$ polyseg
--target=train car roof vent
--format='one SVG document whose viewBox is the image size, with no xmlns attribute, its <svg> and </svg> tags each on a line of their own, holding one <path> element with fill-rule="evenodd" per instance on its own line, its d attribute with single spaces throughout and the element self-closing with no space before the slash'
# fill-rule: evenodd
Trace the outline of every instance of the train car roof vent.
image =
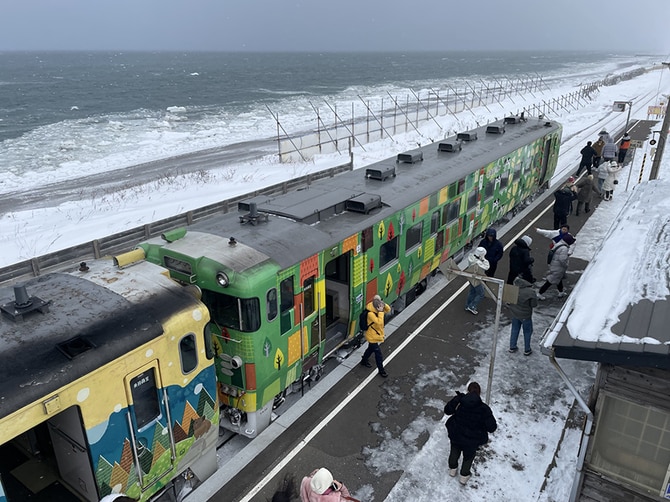
<svg viewBox="0 0 670 502">
<path fill-rule="evenodd" d="M 371 179 L 383 181 L 390 177 L 396 177 L 396 170 L 395 166 L 378 166 L 380 167 L 366 168 L 365 175 L 366 179 Z"/>
<path fill-rule="evenodd" d="M 423 153 L 420 149 L 402 153 L 398 153 L 396 162 L 399 163 L 403 162 L 404 163 L 414 163 L 418 162 L 423 161 Z"/>
<path fill-rule="evenodd" d="M 449 138 L 443 142 L 438 144 L 438 152 L 456 152 L 462 150 L 462 145 L 463 141 L 454 137 L 455 138 Z"/>
<path fill-rule="evenodd" d="M 526 122 L 527 120 L 525 116 L 525 112 L 521 112 L 521 114 L 517 115 L 508 116 L 504 118 L 504 123 L 507 124 L 518 124 L 522 122 Z"/>
<path fill-rule="evenodd" d="M 70 360 L 79 355 L 96 347 L 96 345 L 87 338 L 81 336 L 77 336 L 57 344 L 56 348 Z"/>
<path fill-rule="evenodd" d="M 505 126 L 502 124 L 492 124 L 487 126 L 486 131 L 487 134 L 504 134 L 505 132 Z"/>
<path fill-rule="evenodd" d="M 366 214 L 373 210 L 382 207 L 381 196 L 367 193 L 364 193 L 345 201 L 345 210 Z"/>
<path fill-rule="evenodd" d="M 50 301 L 45 301 L 35 296 L 29 296 L 29 295 L 25 286 L 14 286 L 15 301 L 9 302 L 1 306 L 0 308 L 3 314 L 14 321 L 23 321 L 23 316 L 29 313 L 38 311 L 44 314 L 49 312 L 49 306 Z"/>
<path fill-rule="evenodd" d="M 477 140 L 477 132 L 475 131 L 468 131 L 466 132 L 458 133 L 457 135 L 457 139 L 464 141 L 472 141 Z"/>
<path fill-rule="evenodd" d="M 259 222 L 265 221 L 266 223 L 268 220 L 268 214 L 257 211 L 257 202 L 249 202 L 248 207 L 249 213 L 239 216 L 240 224 L 248 224 L 255 225 Z"/>
</svg>

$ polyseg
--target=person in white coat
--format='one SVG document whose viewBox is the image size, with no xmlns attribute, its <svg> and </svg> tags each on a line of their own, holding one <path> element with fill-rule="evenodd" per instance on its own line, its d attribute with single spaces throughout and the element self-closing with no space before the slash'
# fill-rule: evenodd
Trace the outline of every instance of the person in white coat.
<svg viewBox="0 0 670 502">
<path fill-rule="evenodd" d="M 469 277 L 470 286 L 465 309 L 474 315 L 478 315 L 477 307 L 479 303 L 485 296 L 485 292 L 482 280 L 475 277 Z M 489 269 L 490 265 L 486 258 L 486 249 L 482 247 L 477 247 L 468 257 L 468 266 L 465 271 L 478 275 L 482 275 Z"/>
<path fill-rule="evenodd" d="M 609 162 L 605 162 L 601 167 L 606 169 L 607 175 L 603 184 L 603 199 L 607 201 L 611 200 L 616 186 L 618 183 L 618 176 L 623 166 L 614 161 Z"/>
<path fill-rule="evenodd" d="M 544 294 L 551 285 L 556 285 L 559 292 L 558 295 L 559 298 L 566 296 L 567 294 L 564 290 L 563 280 L 567 271 L 569 259 L 569 249 L 575 242 L 574 237 L 569 233 L 563 235 L 562 239 L 553 246 L 553 253 L 545 283 L 541 287 L 538 293 L 538 300 L 546 300 Z"/>
</svg>

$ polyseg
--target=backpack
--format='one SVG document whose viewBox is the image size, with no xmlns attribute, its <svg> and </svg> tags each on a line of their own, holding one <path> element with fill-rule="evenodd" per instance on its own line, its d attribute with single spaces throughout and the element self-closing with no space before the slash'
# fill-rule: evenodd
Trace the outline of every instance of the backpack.
<svg viewBox="0 0 670 502">
<path fill-rule="evenodd" d="M 359 327 L 361 331 L 365 331 L 369 328 L 368 321 L 368 314 L 369 312 L 367 308 L 364 308 L 364 309 L 359 316 Z"/>
<path fill-rule="evenodd" d="M 555 252 L 555 248 L 553 248 L 549 250 L 547 258 L 547 264 L 551 264 Z"/>
</svg>

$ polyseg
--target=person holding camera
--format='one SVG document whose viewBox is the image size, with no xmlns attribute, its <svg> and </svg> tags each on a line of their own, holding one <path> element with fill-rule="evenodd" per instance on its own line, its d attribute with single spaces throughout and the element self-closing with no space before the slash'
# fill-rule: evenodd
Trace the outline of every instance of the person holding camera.
<svg viewBox="0 0 670 502">
<path fill-rule="evenodd" d="M 367 317 L 367 328 L 365 332 L 365 337 L 369 345 L 364 352 L 360 365 L 367 367 L 372 367 L 369 358 L 374 352 L 378 374 L 385 379 L 388 375 L 383 365 L 383 356 L 381 351 L 380 344 L 384 342 L 384 324 L 385 314 L 391 311 L 390 306 L 383 301 L 379 295 L 375 295 L 372 301 L 366 305 Z"/>
<path fill-rule="evenodd" d="M 346 486 L 342 483 L 334 479 L 331 473 L 328 469 L 322 467 L 313 471 L 309 476 L 305 476 L 301 482 L 300 495 L 301 502 L 338 502 L 346 500 L 355 501 L 357 499 L 352 498 Z"/>
<path fill-rule="evenodd" d="M 463 458 L 460 470 L 459 483 L 466 485 L 471 476 L 471 469 L 478 447 L 488 442 L 488 433 L 493 433 L 497 428 L 497 423 L 489 406 L 480 399 L 481 387 L 477 382 L 471 382 L 467 388 L 467 395 L 457 391 L 457 395 L 448 402 L 444 409 L 445 414 L 450 416 L 446 423 L 451 446 L 448 462 L 450 476 L 455 477 L 458 473 L 458 463 L 462 454 Z"/>
<path fill-rule="evenodd" d="M 608 201 L 612 199 L 615 188 L 618 183 L 618 176 L 623 166 L 614 161 L 610 161 L 603 164 L 600 168 L 605 168 L 607 175 L 603 184 L 602 190 L 603 196 L 603 200 Z"/>
</svg>

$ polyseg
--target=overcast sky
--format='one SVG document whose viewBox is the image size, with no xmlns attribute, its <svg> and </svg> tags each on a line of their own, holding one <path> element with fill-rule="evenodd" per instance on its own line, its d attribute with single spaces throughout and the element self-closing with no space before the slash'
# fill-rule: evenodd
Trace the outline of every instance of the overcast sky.
<svg viewBox="0 0 670 502">
<path fill-rule="evenodd" d="M 4 0 L 0 17 L 0 50 L 127 50 L 244 51 L 322 51 L 505 50 L 597 50 L 636 52 L 670 53 L 670 0 L 604 0 L 591 2 L 587 0 L 562 0 L 553 2 L 538 0 L 480 0 L 476 2 L 445 0 L 292 0 Z"/>
</svg>

